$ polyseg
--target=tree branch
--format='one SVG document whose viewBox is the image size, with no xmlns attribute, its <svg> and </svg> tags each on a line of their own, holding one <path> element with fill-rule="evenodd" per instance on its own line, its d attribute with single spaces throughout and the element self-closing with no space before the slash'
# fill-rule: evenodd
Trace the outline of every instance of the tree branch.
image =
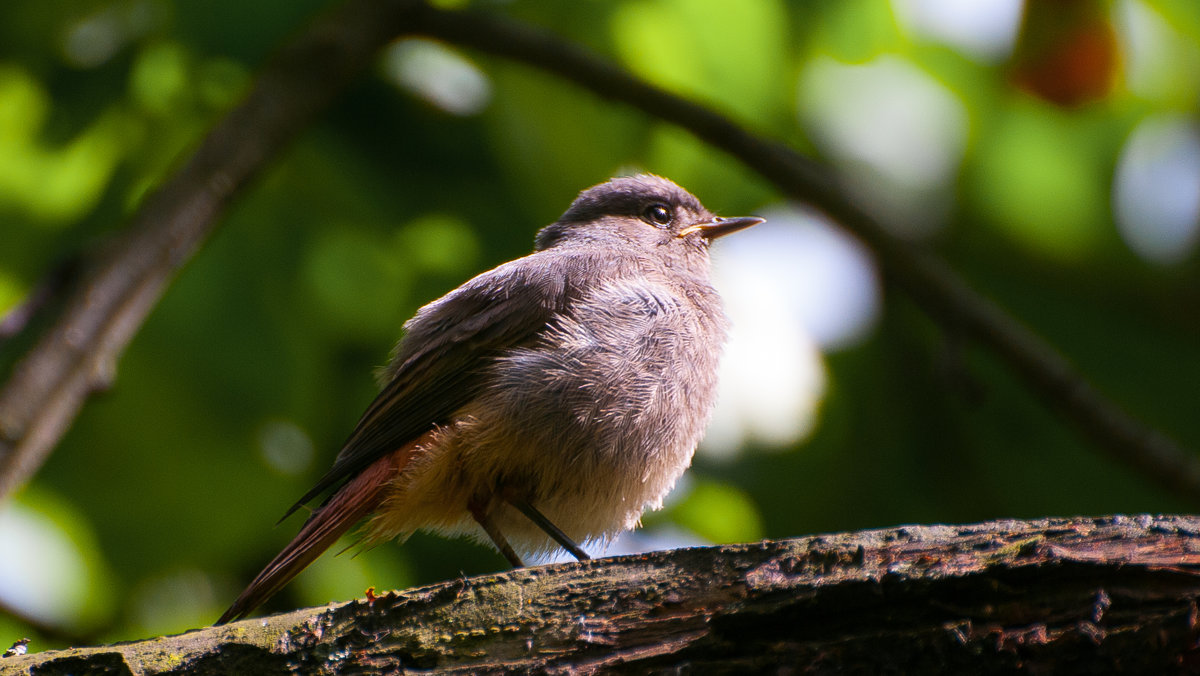
<svg viewBox="0 0 1200 676">
<path fill-rule="evenodd" d="M 0 393 L 0 500 L 31 478 L 70 425 L 88 395 L 111 384 L 120 355 L 160 297 L 175 272 L 198 250 L 233 197 L 240 191 L 301 132 L 347 83 L 360 73 L 405 22 L 401 15 L 415 3 L 376 3 L 355 1 L 320 19 L 286 45 L 261 72 L 247 98 L 212 129 L 186 163 L 141 205 L 124 235 L 90 260 L 79 284 L 72 286 L 61 313 L 17 366 Z"/>
<path fill-rule="evenodd" d="M 1200 518 L 1143 516 L 994 522 L 968 526 L 917 526 L 719 547 L 686 549 L 523 569 L 449 582 L 366 600 L 304 610 L 140 642 L 32 654 L 1 663 L 22 673 L 108 672 L 138 674 L 281 673 L 398 673 L 404 670 L 436 670 L 440 673 L 582 672 L 757 672 L 791 664 L 808 673 L 884 672 L 941 673 L 1114 673 L 1168 673 L 1197 662 L 1200 633 Z"/>
</svg>

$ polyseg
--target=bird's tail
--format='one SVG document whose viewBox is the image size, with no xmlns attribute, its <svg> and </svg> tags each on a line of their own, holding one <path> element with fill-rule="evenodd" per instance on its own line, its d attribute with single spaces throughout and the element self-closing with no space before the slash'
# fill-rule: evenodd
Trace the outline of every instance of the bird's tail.
<svg viewBox="0 0 1200 676">
<path fill-rule="evenodd" d="M 358 522 L 380 505 L 395 474 L 406 464 L 416 444 L 409 444 L 374 462 L 339 489 L 328 501 L 315 511 L 292 541 L 265 567 L 215 623 L 219 625 L 244 617 L 276 593 Z"/>
</svg>

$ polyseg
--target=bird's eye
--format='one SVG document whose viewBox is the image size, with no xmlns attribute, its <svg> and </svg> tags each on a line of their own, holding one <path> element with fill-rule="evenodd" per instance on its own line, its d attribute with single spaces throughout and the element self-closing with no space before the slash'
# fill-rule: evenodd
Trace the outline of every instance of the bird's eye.
<svg viewBox="0 0 1200 676">
<path fill-rule="evenodd" d="M 644 211 L 643 216 L 648 222 L 659 227 L 664 227 L 670 224 L 672 220 L 672 215 L 668 207 L 662 204 L 653 204 Z"/>
</svg>

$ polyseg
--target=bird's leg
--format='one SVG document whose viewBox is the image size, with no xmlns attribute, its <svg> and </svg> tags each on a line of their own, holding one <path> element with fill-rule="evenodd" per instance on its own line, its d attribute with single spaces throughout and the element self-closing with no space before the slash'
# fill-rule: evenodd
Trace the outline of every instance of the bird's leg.
<svg viewBox="0 0 1200 676">
<path fill-rule="evenodd" d="M 591 558 L 585 551 L 527 500 L 506 495 L 505 499 L 524 514 L 578 560 L 583 561 Z"/>
<path fill-rule="evenodd" d="M 483 529 L 502 555 L 507 559 L 515 569 L 526 566 L 490 517 L 490 506 L 494 504 L 494 500 L 481 501 L 473 500 L 468 504 L 468 509 L 472 516 Z"/>
</svg>

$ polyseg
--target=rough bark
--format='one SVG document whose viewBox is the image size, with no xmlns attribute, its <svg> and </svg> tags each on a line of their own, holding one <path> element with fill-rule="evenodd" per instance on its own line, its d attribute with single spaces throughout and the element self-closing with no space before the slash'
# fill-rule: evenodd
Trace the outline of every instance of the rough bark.
<svg viewBox="0 0 1200 676">
<path fill-rule="evenodd" d="M 916 526 L 728 546 L 686 549 L 524 569 L 443 583 L 422 588 L 138 642 L 33 654 L 0 662 L 4 674 L 169 674 L 280 673 L 355 674 L 436 670 L 456 673 L 565 672 L 652 672 L 959 673 L 1179 673 L 1200 669 L 1200 517 L 1138 516 L 993 522 L 967 526 Z"/>
</svg>

